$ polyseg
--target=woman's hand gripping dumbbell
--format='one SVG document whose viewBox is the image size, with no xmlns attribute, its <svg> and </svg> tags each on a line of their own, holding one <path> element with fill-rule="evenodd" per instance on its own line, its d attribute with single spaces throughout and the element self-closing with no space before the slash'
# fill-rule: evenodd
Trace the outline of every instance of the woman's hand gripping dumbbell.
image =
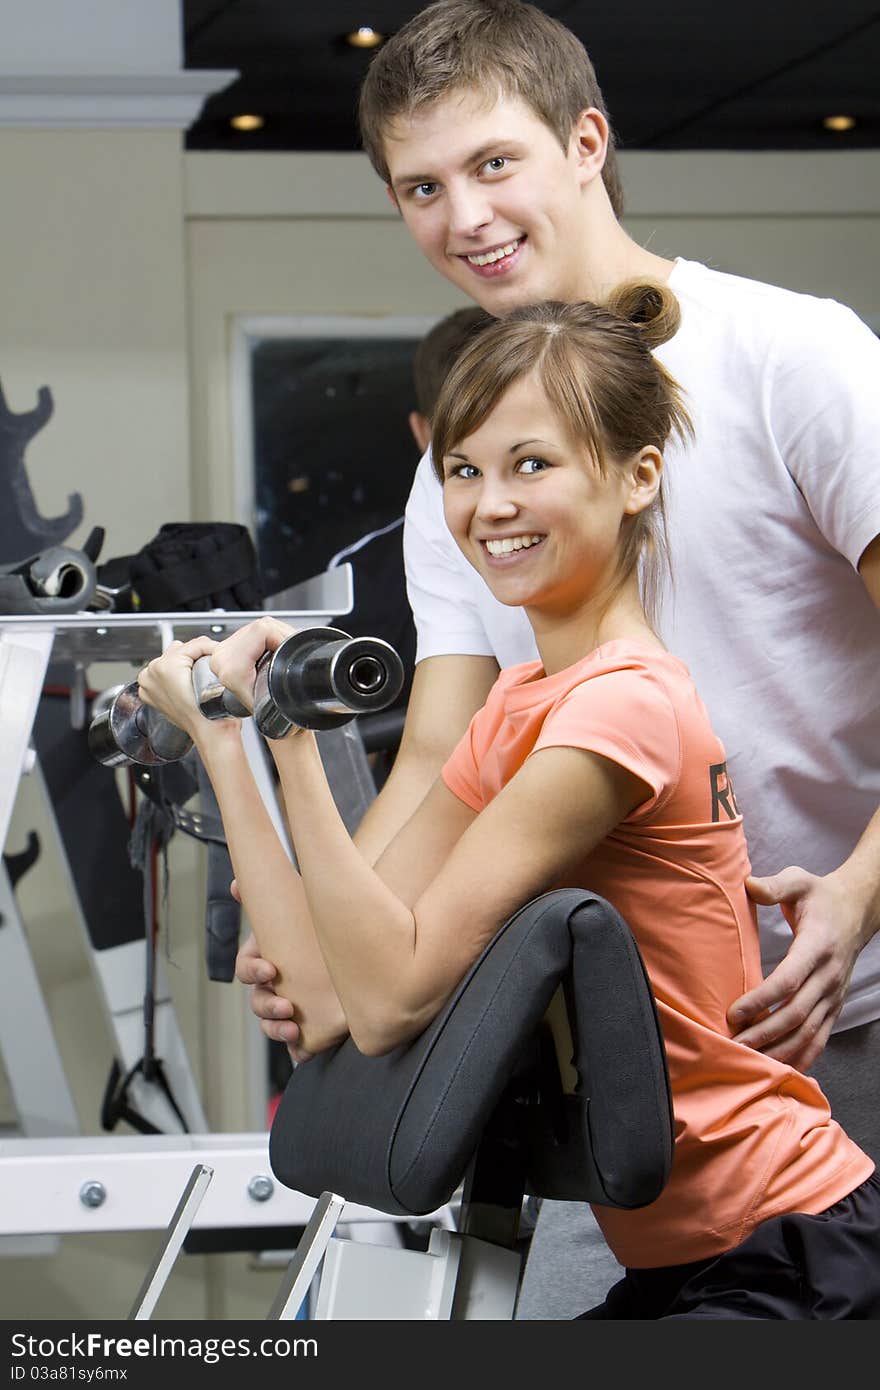
<svg viewBox="0 0 880 1390">
<path fill-rule="evenodd" d="M 134 762 L 152 764 L 173 761 L 185 755 L 203 727 L 202 719 L 221 720 L 253 714 L 258 728 L 265 737 L 278 740 L 297 728 L 324 730 L 343 725 L 359 713 L 384 709 L 398 696 L 403 682 L 403 666 L 395 650 L 379 638 L 353 638 L 336 628 L 311 628 L 296 632 L 274 619 L 264 617 L 219 644 L 207 637 L 172 643 L 162 657 L 145 666 L 137 681 L 123 688 L 108 707 L 95 717 L 89 731 L 89 745 L 96 760 L 111 766 Z"/>
</svg>

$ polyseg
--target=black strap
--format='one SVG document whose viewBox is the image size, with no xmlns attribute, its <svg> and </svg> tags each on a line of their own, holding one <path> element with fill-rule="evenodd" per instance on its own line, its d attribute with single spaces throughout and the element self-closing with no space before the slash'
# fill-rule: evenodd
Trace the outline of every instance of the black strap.
<svg viewBox="0 0 880 1390">
<path fill-rule="evenodd" d="M 255 565 L 254 547 L 249 534 L 243 533 L 217 548 L 209 549 L 161 567 L 148 570 L 145 565 L 133 566 L 133 582 L 142 611 L 172 611 L 188 609 L 196 603 L 228 590 L 245 581 L 254 579 Z"/>
<path fill-rule="evenodd" d="M 149 575 L 149 580 L 140 579 L 137 590 L 142 607 L 155 611 L 170 611 L 187 606 L 194 599 L 210 595 L 233 586 L 253 573 L 253 557 L 249 541 L 239 537 L 229 548 L 189 559 Z"/>
<path fill-rule="evenodd" d="M 169 834 L 174 827 L 204 843 L 226 845 L 225 834 L 216 801 L 197 752 L 191 749 L 183 758 L 167 764 L 133 769 L 135 784 L 163 817 L 169 821 Z M 186 804 L 198 788 L 203 809 L 190 809 Z M 206 785 L 209 793 L 203 795 Z"/>
<path fill-rule="evenodd" d="M 221 982 L 233 981 L 240 931 L 241 910 L 239 903 L 230 894 L 230 884 L 234 871 L 226 843 L 211 839 L 208 843 L 206 910 L 206 965 L 209 979 Z M 201 804 L 205 819 L 221 824 L 219 808 L 213 787 L 200 758 L 198 764 L 198 776 Z"/>
<path fill-rule="evenodd" d="M 158 863 L 161 855 L 166 895 L 168 881 L 167 846 L 173 832 L 173 822 L 167 811 L 155 802 L 146 799 L 141 802 L 132 832 L 129 849 L 131 863 L 142 872 L 145 946 L 145 986 L 143 1003 L 144 1041 L 143 1055 L 125 1078 L 115 1106 L 111 1092 L 117 1078 L 112 1071 L 105 1098 L 108 1117 L 125 1118 L 143 1133 L 160 1132 L 141 1117 L 127 1105 L 127 1090 L 134 1075 L 140 1072 L 146 1081 L 159 1084 L 186 1131 L 186 1125 L 170 1089 L 161 1060 L 155 1054 L 155 993 L 157 936 L 154 873 L 158 873 Z"/>
</svg>

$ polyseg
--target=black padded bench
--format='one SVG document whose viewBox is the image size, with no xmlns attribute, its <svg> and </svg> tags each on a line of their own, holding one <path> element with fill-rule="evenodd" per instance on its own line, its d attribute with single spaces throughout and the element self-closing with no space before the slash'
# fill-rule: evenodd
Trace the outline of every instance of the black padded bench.
<svg viewBox="0 0 880 1390">
<path fill-rule="evenodd" d="M 607 901 L 584 890 L 564 889 L 546 894 L 529 903 L 504 924 L 433 1022 L 416 1040 L 378 1059 L 362 1056 L 350 1039 L 294 1070 L 278 1108 L 270 1136 L 271 1169 L 282 1183 L 316 1198 L 316 1206 L 269 1317 L 294 1317 L 323 1258 L 317 1318 L 510 1317 L 513 1310 L 522 1259 L 514 1244 L 524 1194 L 635 1209 L 656 1199 L 668 1178 L 672 1156 L 672 1111 L 665 1054 L 656 1008 L 637 946 L 627 924 Z M 457 1232 L 435 1229 L 427 1253 L 330 1240 L 347 1200 L 398 1217 L 425 1217 L 447 1203 L 460 1188 L 463 1192 Z M 564 1042 L 548 1025 L 548 1011 L 561 1000 Z"/>
</svg>

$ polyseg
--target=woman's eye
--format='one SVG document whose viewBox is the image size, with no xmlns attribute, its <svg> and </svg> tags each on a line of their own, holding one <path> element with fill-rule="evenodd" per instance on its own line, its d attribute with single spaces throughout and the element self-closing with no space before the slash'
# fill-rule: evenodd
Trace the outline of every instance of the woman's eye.
<svg viewBox="0 0 880 1390">
<path fill-rule="evenodd" d="M 526 474 L 530 474 L 542 471 L 549 467 L 548 463 L 544 460 L 537 457 L 530 456 L 519 461 L 518 467 L 521 472 Z"/>
<path fill-rule="evenodd" d="M 461 463 L 456 465 L 447 465 L 446 476 L 447 479 L 455 477 L 466 479 L 472 479 L 479 476 L 479 471 L 474 465 Z"/>
</svg>

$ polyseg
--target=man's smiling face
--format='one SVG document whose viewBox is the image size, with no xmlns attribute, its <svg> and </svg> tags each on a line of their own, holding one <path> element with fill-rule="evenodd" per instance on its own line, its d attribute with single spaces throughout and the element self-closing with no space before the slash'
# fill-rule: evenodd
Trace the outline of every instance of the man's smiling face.
<svg viewBox="0 0 880 1390">
<path fill-rule="evenodd" d="M 547 299 L 574 300 L 583 297 L 586 230 L 582 195 L 595 171 L 583 163 L 575 136 L 564 151 L 551 129 L 521 99 L 501 96 L 494 103 L 468 89 L 444 98 L 412 117 L 391 121 L 385 143 L 391 192 L 414 239 L 435 269 L 497 317 L 518 306 Z"/>
</svg>

